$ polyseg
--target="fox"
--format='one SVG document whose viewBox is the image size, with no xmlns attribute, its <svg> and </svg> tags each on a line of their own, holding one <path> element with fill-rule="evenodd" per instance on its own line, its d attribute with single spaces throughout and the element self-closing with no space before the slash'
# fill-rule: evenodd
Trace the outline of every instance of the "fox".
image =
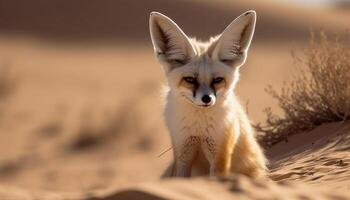
<svg viewBox="0 0 350 200">
<path fill-rule="evenodd" d="M 266 159 L 263 151 L 256 140 L 255 133 L 246 113 L 240 103 L 234 92 L 235 87 L 239 79 L 239 69 L 246 62 L 248 51 L 254 34 L 256 21 L 256 13 L 253 9 L 242 14 L 230 23 L 219 36 L 212 37 L 206 42 L 202 42 L 194 38 L 189 38 L 172 19 L 158 12 L 151 12 L 149 20 L 150 35 L 156 58 L 162 67 L 166 77 L 166 88 L 164 113 L 166 125 L 169 131 L 173 150 L 173 162 L 164 172 L 163 177 L 189 177 L 206 175 L 213 176 L 226 176 L 232 173 L 240 174 L 254 178 L 265 177 L 266 171 Z"/>
</svg>

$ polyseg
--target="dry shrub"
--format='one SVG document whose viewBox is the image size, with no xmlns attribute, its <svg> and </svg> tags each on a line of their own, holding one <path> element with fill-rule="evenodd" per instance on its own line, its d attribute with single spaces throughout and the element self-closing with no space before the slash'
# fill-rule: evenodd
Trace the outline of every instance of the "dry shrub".
<svg viewBox="0 0 350 200">
<path fill-rule="evenodd" d="M 277 100 L 279 106 L 283 112 L 282 116 L 272 113 L 271 108 L 267 108 L 265 111 L 267 115 L 266 125 L 257 124 L 255 127 L 257 131 L 265 133 L 258 137 L 262 145 L 266 147 L 269 147 L 281 141 L 286 140 L 288 136 L 300 132 L 310 130 L 324 123 L 343 121 L 350 119 L 350 45 L 349 38 L 341 38 L 337 36 L 333 39 L 329 39 L 323 32 L 318 35 L 312 34 L 309 46 L 305 51 L 304 56 L 293 55 L 296 65 L 296 72 L 291 81 L 285 83 L 280 92 L 278 92 L 270 86 L 266 90 L 273 98 Z"/>
</svg>

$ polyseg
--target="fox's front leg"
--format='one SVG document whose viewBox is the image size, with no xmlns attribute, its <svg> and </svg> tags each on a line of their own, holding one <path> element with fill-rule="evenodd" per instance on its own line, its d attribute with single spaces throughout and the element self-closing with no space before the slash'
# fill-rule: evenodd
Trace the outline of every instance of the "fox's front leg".
<svg viewBox="0 0 350 200">
<path fill-rule="evenodd" d="M 235 139 L 230 135 L 226 137 L 221 141 L 217 141 L 215 142 L 212 138 L 208 137 L 206 140 L 206 144 L 211 155 L 210 168 L 210 175 L 213 176 L 225 176 L 229 174 L 230 173 L 231 165 L 231 160 Z"/>
<path fill-rule="evenodd" d="M 200 138 L 196 136 L 191 136 L 187 138 L 186 138 L 182 144 L 178 145 L 178 146 L 175 150 L 175 161 L 174 176 L 179 177 L 189 177 L 191 176 L 191 172 L 192 164 L 197 154 L 200 143 Z"/>
</svg>

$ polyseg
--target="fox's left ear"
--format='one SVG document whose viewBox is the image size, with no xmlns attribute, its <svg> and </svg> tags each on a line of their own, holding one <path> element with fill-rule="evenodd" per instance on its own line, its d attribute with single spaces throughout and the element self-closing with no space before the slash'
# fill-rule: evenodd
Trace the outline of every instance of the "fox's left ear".
<svg viewBox="0 0 350 200">
<path fill-rule="evenodd" d="M 218 60 L 230 66 L 238 67 L 244 64 L 246 59 L 248 50 L 252 39 L 254 34 L 256 19 L 256 12 L 252 10 L 244 13 L 235 19 L 223 32 L 215 44 L 211 53 L 213 59 Z"/>
</svg>

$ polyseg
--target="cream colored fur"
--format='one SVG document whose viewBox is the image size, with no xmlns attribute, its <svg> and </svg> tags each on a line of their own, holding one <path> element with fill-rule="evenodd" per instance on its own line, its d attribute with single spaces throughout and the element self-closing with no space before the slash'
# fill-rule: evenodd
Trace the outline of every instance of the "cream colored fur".
<svg viewBox="0 0 350 200">
<path fill-rule="evenodd" d="M 251 177 L 259 177 L 264 176 L 266 169 L 265 158 L 262 150 L 256 141 L 254 132 L 246 115 L 234 93 L 234 89 L 239 77 L 239 68 L 244 64 L 253 35 L 255 27 L 256 15 L 254 11 L 248 11 L 237 18 L 226 28 L 222 34 L 205 43 L 199 42 L 194 39 L 189 39 L 183 31 L 169 18 L 159 13 L 153 12 L 150 17 L 150 28 L 151 36 L 157 58 L 164 68 L 168 84 L 166 99 L 165 114 L 166 124 L 170 132 L 174 153 L 174 162 L 166 171 L 165 176 L 189 176 L 209 174 L 214 175 L 226 175 L 232 172 L 244 174 Z M 210 97 L 210 103 L 203 100 L 204 96 Z"/>
</svg>

